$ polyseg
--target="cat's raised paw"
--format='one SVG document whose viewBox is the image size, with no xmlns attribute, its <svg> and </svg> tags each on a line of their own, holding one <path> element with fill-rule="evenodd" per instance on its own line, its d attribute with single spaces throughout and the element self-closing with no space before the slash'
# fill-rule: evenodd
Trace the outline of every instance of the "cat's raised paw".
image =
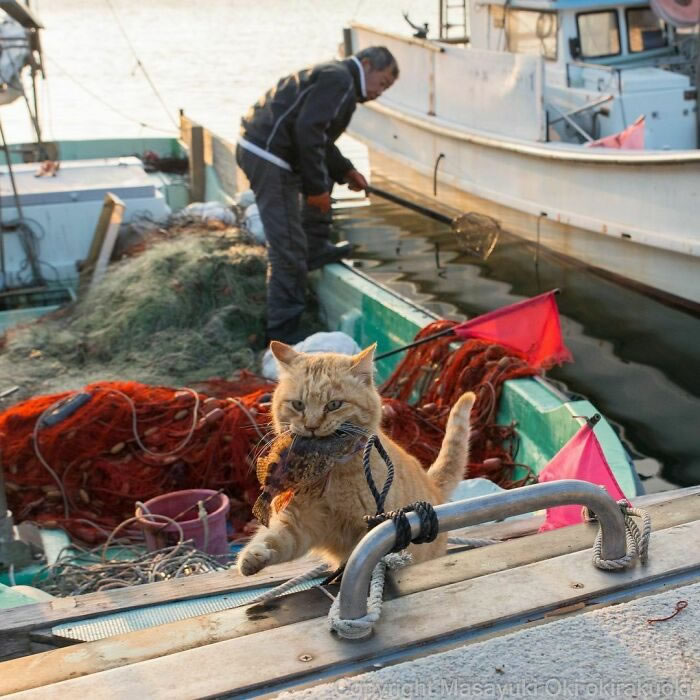
<svg viewBox="0 0 700 700">
<path fill-rule="evenodd" d="M 244 576 L 250 576 L 260 571 L 270 562 L 271 556 L 271 552 L 265 544 L 261 543 L 255 543 L 242 550 L 238 558 L 237 567 L 240 574 Z"/>
</svg>

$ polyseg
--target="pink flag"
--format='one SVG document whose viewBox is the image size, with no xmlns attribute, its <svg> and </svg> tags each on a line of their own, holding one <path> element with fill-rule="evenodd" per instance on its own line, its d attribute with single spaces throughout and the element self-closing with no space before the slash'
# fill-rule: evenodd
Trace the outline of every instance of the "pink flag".
<svg viewBox="0 0 700 700">
<path fill-rule="evenodd" d="M 548 367 L 574 359 L 563 341 L 554 290 L 540 295 L 479 316 L 456 326 L 452 329 L 457 336 L 463 339 L 474 338 L 483 339 L 515 350 L 521 353 L 533 367 Z"/>
<path fill-rule="evenodd" d="M 590 482 L 604 487 L 615 501 L 625 498 L 608 464 L 590 423 L 586 423 L 559 451 L 538 475 L 539 483 L 564 479 L 576 479 Z M 545 522 L 540 528 L 541 532 L 583 522 L 581 505 L 566 505 L 547 509 Z"/>
<path fill-rule="evenodd" d="M 631 125 L 621 132 L 584 144 L 588 147 L 604 147 L 622 149 L 638 149 L 643 150 L 645 141 L 645 118 L 643 114 Z"/>
</svg>

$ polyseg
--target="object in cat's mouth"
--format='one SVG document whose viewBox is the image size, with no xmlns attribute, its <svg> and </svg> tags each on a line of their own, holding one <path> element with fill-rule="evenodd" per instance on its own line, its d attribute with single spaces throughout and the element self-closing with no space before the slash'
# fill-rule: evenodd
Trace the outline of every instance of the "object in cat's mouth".
<svg viewBox="0 0 700 700">
<path fill-rule="evenodd" d="M 352 432 L 346 432 L 341 429 L 331 435 L 323 437 L 305 437 L 288 433 L 278 436 L 272 443 L 268 452 L 257 460 L 257 478 L 262 487 L 262 492 L 253 507 L 253 515 L 264 525 L 268 527 L 271 513 L 283 510 L 300 489 L 317 485 L 325 478 L 336 463 L 345 461 L 352 455 L 360 450 L 366 441 L 366 437 Z"/>
</svg>

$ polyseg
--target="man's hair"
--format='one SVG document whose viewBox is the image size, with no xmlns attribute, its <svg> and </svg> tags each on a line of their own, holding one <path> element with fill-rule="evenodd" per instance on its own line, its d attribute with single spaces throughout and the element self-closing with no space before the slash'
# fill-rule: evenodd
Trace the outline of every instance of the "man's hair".
<svg viewBox="0 0 700 700">
<path fill-rule="evenodd" d="M 397 62 L 392 53 L 385 46 L 371 46 L 361 50 L 355 54 L 356 58 L 361 61 L 364 59 L 368 60 L 372 70 L 381 71 L 387 68 L 393 68 L 392 74 L 394 78 L 398 78 L 399 70 Z"/>
</svg>

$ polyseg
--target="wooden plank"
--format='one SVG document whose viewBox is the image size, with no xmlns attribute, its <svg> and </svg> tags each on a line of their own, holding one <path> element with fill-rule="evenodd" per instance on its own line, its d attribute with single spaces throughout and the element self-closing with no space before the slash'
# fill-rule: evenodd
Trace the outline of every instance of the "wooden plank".
<svg viewBox="0 0 700 700">
<path fill-rule="evenodd" d="M 212 164 L 218 178 L 222 189 L 229 197 L 233 198 L 237 191 L 237 164 L 235 156 L 235 145 L 219 137 L 212 135 L 211 141 L 212 155 Z"/>
<path fill-rule="evenodd" d="M 14 679 L 14 686 L 0 680 L 0 694 L 38 685 L 41 679 L 56 680 L 100 671 L 234 638 L 259 631 L 297 622 L 326 614 L 329 604 L 327 597 L 318 591 L 308 591 L 281 599 L 264 607 L 240 608 L 214 613 L 81 645 L 78 654 L 75 647 L 53 651 L 43 656 L 17 660 L 13 665 L 3 664 L 0 669 Z M 424 591 L 438 586 L 475 579 L 494 572 L 568 553 L 571 544 L 582 532 L 585 536 L 580 549 L 590 548 L 597 528 L 586 526 L 575 526 L 562 530 L 538 535 L 536 540 L 529 538 L 469 552 L 465 552 L 411 567 L 399 572 L 387 585 L 385 597 L 389 599 Z M 696 494 L 679 501 L 649 510 L 655 524 L 655 532 L 698 518 L 700 497 Z"/>
<path fill-rule="evenodd" d="M 94 232 L 88 256 L 82 263 L 79 274 L 78 295 L 83 294 L 101 279 L 108 265 L 125 208 L 124 202 L 115 195 L 109 192 L 105 196 L 102 209 Z"/>
<path fill-rule="evenodd" d="M 192 202 L 203 202 L 205 199 L 206 188 L 205 173 L 205 148 L 204 127 L 197 125 L 192 125 L 190 135 L 189 163 L 190 171 L 190 196 Z"/>
<path fill-rule="evenodd" d="M 75 620 L 169 602 L 276 584 L 307 571 L 317 564 L 318 560 L 307 559 L 270 567 L 254 577 L 241 577 L 234 571 L 220 572 L 106 592 L 89 594 L 7 610 L 0 618 L 0 660 L 28 652 L 31 631 Z M 566 553 L 591 547 L 598 527 L 591 525 L 581 525 L 539 534 L 536 540 L 526 538 L 505 542 L 495 546 L 452 555 L 448 558 L 414 566 L 396 573 L 386 594 L 394 597 L 523 565 Z M 655 531 L 694 520 L 700 510 L 700 493 L 693 488 L 690 495 L 675 500 L 676 491 L 668 493 L 670 500 L 647 507 Z M 480 535 L 489 536 L 489 531 L 483 531 Z"/>
<path fill-rule="evenodd" d="M 488 630 L 495 625 L 511 624 L 524 618 L 542 620 L 546 612 L 628 590 L 686 572 L 700 570 L 700 551 L 696 546 L 700 533 L 700 520 L 655 533 L 653 540 L 653 552 L 647 565 L 616 572 L 603 572 L 592 566 L 589 551 L 577 552 L 552 559 L 407 596 L 385 603 L 382 618 L 371 638 L 349 643 L 330 635 L 323 617 L 193 649 L 19 693 L 12 698 L 53 698 L 82 700 L 86 696 L 128 700 L 143 695 L 155 700 L 214 696 L 273 688 L 283 683 L 307 681 L 321 673 L 332 673 L 342 666 L 348 671 L 380 655 L 414 652 L 426 643 L 475 630 Z M 645 593 L 654 593 L 648 586 Z"/>
<path fill-rule="evenodd" d="M 291 596 L 283 597 L 265 606 L 241 607 L 110 637 L 102 640 L 59 648 L 0 663 L 0 696 L 139 662 L 225 640 L 243 636 L 326 615 L 330 604 L 329 598 L 317 589 L 310 589 Z M 339 587 L 333 586 L 329 588 L 335 596 Z"/>
<path fill-rule="evenodd" d="M 128 588 L 56 599 L 52 601 L 5 610 L 0 618 L 0 660 L 13 656 L 22 651 L 29 652 L 29 635 L 33 630 L 75 620 L 169 602 L 275 585 L 307 571 L 320 562 L 315 559 L 306 559 L 286 564 L 271 566 L 253 577 L 242 577 L 233 569 L 223 572 L 218 572 L 148 584 Z"/>
</svg>

